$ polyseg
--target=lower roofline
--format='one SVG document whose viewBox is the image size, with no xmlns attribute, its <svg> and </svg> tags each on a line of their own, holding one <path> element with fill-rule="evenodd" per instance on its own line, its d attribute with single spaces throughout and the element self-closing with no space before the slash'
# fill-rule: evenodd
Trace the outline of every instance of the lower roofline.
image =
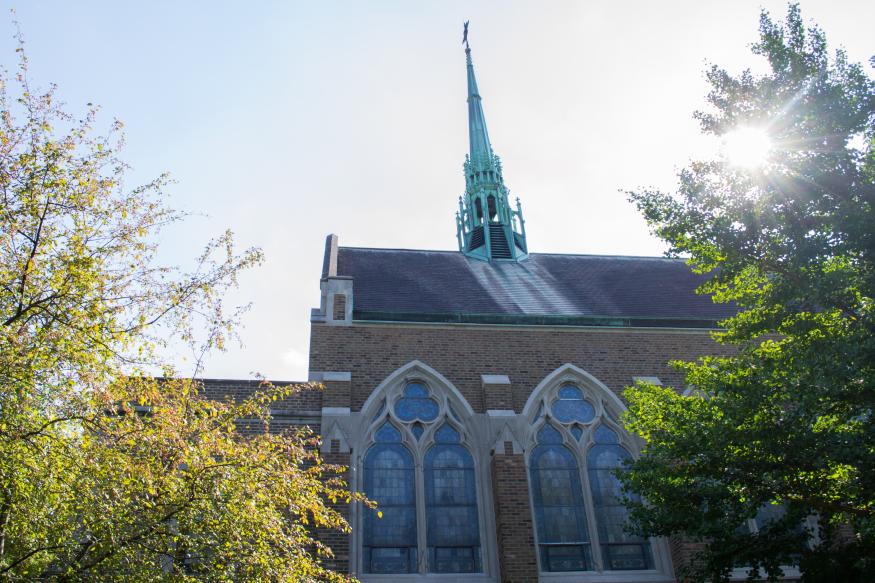
<svg viewBox="0 0 875 583">
<path fill-rule="evenodd" d="M 476 324 L 563 327 L 650 328 L 674 328 L 714 330 L 720 329 L 719 320 L 707 319 L 680 318 L 626 317 L 583 315 L 570 316 L 550 315 L 506 314 L 425 313 L 353 310 L 353 321 L 361 322 L 404 323 L 419 323 Z"/>
</svg>

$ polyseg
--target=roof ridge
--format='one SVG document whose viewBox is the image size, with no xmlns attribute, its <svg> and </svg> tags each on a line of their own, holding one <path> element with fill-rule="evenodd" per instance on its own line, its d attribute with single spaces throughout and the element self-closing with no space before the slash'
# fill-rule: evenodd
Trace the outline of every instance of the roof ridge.
<svg viewBox="0 0 875 583">
<path fill-rule="evenodd" d="M 661 256 L 630 255 L 612 254 L 563 253 L 562 253 L 530 253 L 530 257 L 539 256 L 591 257 L 594 258 L 619 258 L 653 260 L 686 261 L 686 259 Z M 431 249 L 389 248 L 376 247 L 346 246 L 341 245 L 337 248 L 342 250 L 406 252 L 417 253 L 436 253 L 460 255 L 464 257 L 459 251 L 455 250 Z"/>
</svg>

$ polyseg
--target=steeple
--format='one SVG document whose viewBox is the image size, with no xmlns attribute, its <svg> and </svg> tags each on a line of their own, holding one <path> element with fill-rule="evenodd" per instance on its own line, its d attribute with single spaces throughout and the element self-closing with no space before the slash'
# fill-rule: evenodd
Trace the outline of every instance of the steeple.
<svg viewBox="0 0 875 583">
<path fill-rule="evenodd" d="M 464 163 L 466 187 L 464 194 L 459 199 L 459 210 L 456 215 L 457 235 L 460 251 L 470 257 L 488 261 L 494 260 L 515 261 L 525 259 L 528 255 L 524 223 L 520 202 L 516 200 L 516 209 L 511 208 L 509 201 L 509 191 L 503 183 L 501 160 L 494 154 L 489 138 L 484 113 L 474 71 L 470 47 L 467 40 L 468 26 L 466 21 L 463 39 L 466 57 L 468 104 L 469 153 Z"/>
<path fill-rule="evenodd" d="M 493 155 L 486 125 L 485 116 L 483 111 L 482 102 L 478 89 L 472 61 L 470 48 L 465 48 L 468 90 L 469 143 L 470 147 L 469 156 L 471 160 L 487 160 Z"/>
</svg>

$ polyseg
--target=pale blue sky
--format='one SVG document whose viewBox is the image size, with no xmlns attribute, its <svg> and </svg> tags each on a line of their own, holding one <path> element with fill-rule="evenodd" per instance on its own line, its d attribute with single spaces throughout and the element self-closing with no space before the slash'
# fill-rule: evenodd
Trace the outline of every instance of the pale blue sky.
<svg viewBox="0 0 875 583">
<path fill-rule="evenodd" d="M 774 1 L 595 2 L 573 1 L 172 2 L 66 1 L 3 2 L 15 9 L 27 41 L 33 81 L 60 85 L 60 97 L 78 112 L 90 101 L 103 106 L 105 124 L 114 116 L 125 121 L 133 184 L 168 170 L 174 176 L 173 206 L 206 214 L 165 235 L 165 257 L 182 264 L 195 255 L 210 236 L 232 227 L 242 245 L 262 246 L 268 263 L 243 277 L 233 302 L 255 302 L 242 331 L 244 345 L 212 357 L 204 370 L 207 376 L 246 378 L 256 371 L 274 379 L 305 380 L 310 308 L 319 304 L 318 282 L 325 234 L 338 233 L 342 245 L 436 249 L 455 249 L 454 210 L 465 183 L 460 169 L 467 146 L 464 56 L 460 42 L 462 21 L 471 20 L 470 41 L 493 146 L 504 161 L 506 183 L 524 205 L 530 250 L 540 252 L 659 255 L 663 249 L 619 190 L 649 185 L 671 188 L 677 168 L 714 144 L 700 136 L 690 113 L 702 104 L 707 89 L 702 73 L 708 61 L 734 69 L 761 66 L 745 47 L 755 40 L 760 6 L 782 18 L 786 3 Z M 853 60 L 866 61 L 875 51 L 872 40 L 875 1 L 803 1 L 802 15 L 819 23 L 832 43 L 844 45 Z M 0 20 L 2 64 L 15 64 L 9 17 Z"/>
</svg>

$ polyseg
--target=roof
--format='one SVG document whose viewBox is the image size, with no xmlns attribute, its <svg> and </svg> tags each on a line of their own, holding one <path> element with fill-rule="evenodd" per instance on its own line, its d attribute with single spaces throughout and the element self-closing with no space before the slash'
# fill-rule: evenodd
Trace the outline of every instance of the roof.
<svg viewBox="0 0 875 583">
<path fill-rule="evenodd" d="M 695 289 L 706 279 L 692 272 L 684 260 L 654 257 L 547 254 L 532 254 L 523 262 L 487 262 L 469 258 L 455 251 L 435 251 L 339 247 L 337 254 L 337 275 L 353 278 L 355 320 L 421 321 L 563 325 L 714 327 L 718 321 L 734 314 L 736 310 L 732 305 L 713 303 L 709 296 L 696 294 Z"/>
</svg>

